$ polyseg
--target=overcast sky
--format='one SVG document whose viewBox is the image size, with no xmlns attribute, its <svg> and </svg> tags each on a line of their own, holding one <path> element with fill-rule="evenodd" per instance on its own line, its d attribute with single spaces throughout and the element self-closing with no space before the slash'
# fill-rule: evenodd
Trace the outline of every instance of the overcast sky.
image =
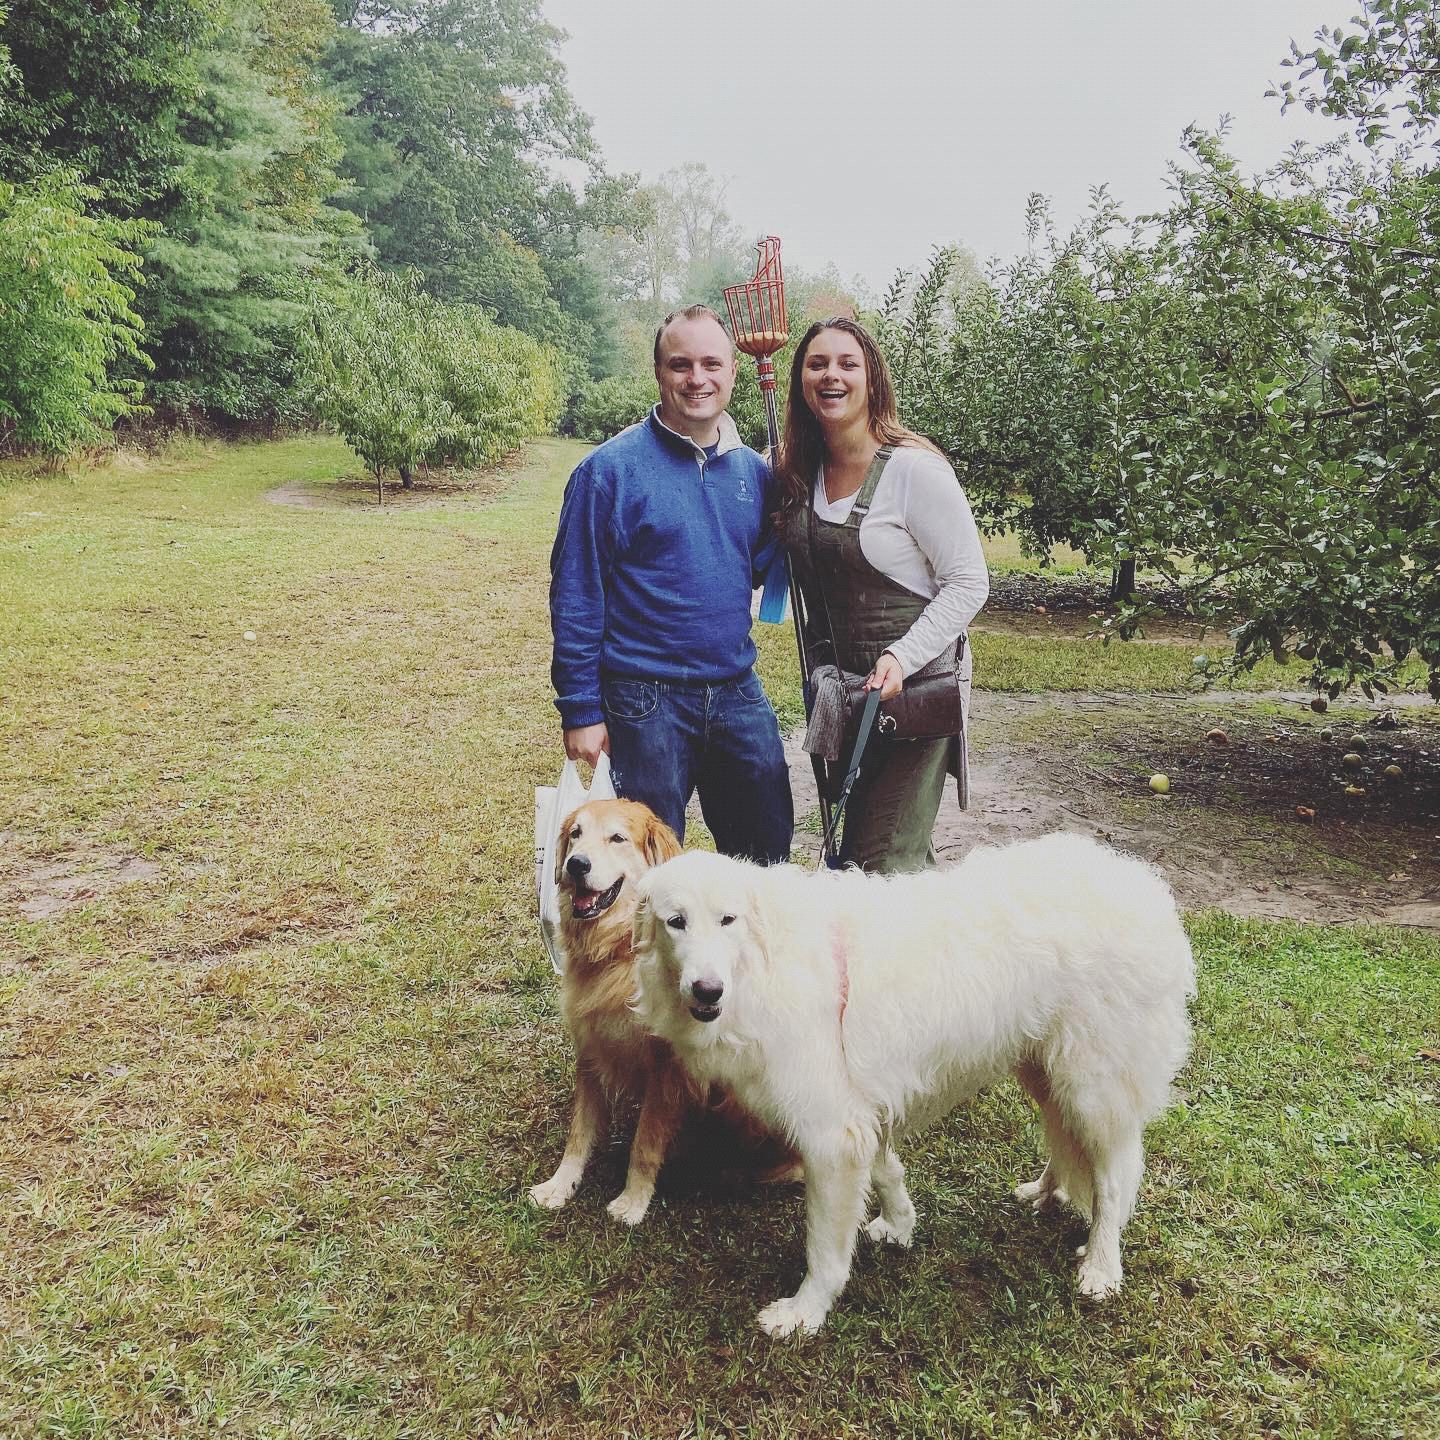
<svg viewBox="0 0 1440 1440">
<path fill-rule="evenodd" d="M 570 34 L 562 49 L 573 95 L 590 115 L 609 170 L 639 172 L 646 181 L 685 161 L 701 160 L 727 181 L 730 213 L 745 232 L 780 234 L 786 258 L 811 270 L 833 260 L 845 278 L 858 275 L 877 293 L 898 267 L 916 265 L 936 243 L 965 243 L 982 259 L 1022 248 L 1025 196 L 1037 190 L 1052 198 L 1062 229 L 1083 214 L 1091 185 L 1104 182 L 1131 213 L 1164 206 L 1166 162 L 1177 157 L 1183 128 L 1232 116 L 1231 148 L 1250 169 L 1267 165 L 1295 138 L 1333 134 L 1325 122 L 1294 108 L 1284 116 L 1264 91 L 1283 77 L 1289 39 L 1308 41 L 1318 26 L 1348 20 L 1355 0 L 921 0 L 722 0 L 696 6 L 667 0 L 542 0 L 547 18 Z"/>
</svg>

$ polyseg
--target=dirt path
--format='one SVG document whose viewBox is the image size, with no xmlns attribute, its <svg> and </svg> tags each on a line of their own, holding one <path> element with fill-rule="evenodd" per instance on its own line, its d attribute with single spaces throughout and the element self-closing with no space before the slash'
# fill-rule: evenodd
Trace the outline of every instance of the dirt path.
<svg viewBox="0 0 1440 1440">
<path fill-rule="evenodd" d="M 524 457 L 517 452 L 484 469 L 465 471 L 435 470 L 418 474 L 410 491 L 387 479 L 384 503 L 385 509 L 411 510 L 456 504 L 488 504 L 502 494 L 517 477 Z M 270 504 L 306 509 L 378 508 L 377 488 L 373 478 L 352 475 L 325 481 L 291 480 L 266 492 L 264 498 Z"/>
<path fill-rule="evenodd" d="M 1091 834 L 1159 865 L 1187 908 L 1218 908 L 1241 916 L 1440 927 L 1440 725 L 1431 709 L 1404 707 L 1389 717 L 1378 707 L 1313 716 L 1298 697 L 1221 696 L 1184 697 L 1052 694 L 1023 696 L 976 692 L 972 710 L 971 810 L 961 813 L 948 790 L 934 838 L 941 864 L 958 859 L 976 844 L 1001 844 L 1063 828 Z M 813 857 L 818 851 L 815 787 L 809 760 L 793 736 L 788 745 L 801 843 Z M 1361 770 L 1346 770 L 1342 761 L 1357 734 L 1364 749 Z M 1155 798 L 1147 782 L 1158 771 L 1172 778 L 1172 794 Z M 1363 781 L 1365 797 L 1346 796 L 1344 785 Z M 1386 780 L 1385 766 L 1398 764 L 1404 776 Z M 1215 728 L 1224 729 L 1224 743 L 1205 737 Z"/>
</svg>

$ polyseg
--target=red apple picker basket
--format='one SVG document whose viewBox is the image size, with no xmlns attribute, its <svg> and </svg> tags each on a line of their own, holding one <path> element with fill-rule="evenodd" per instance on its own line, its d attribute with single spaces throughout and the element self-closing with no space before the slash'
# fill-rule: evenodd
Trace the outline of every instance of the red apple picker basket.
<svg viewBox="0 0 1440 1440">
<path fill-rule="evenodd" d="M 756 359 L 759 382 L 766 406 L 771 460 L 778 452 L 778 428 L 775 369 L 771 357 L 783 347 L 789 338 L 779 238 L 767 235 L 757 245 L 760 257 L 756 274 L 750 281 L 726 288 L 724 292 L 735 347 Z"/>
<path fill-rule="evenodd" d="M 766 407 L 770 463 L 774 465 L 779 449 L 779 435 L 775 370 L 772 358 L 787 342 L 789 335 L 779 237 L 766 236 L 757 243 L 759 258 L 756 275 L 749 281 L 724 289 L 734 345 L 756 360 L 759 384 Z M 809 682 L 811 666 L 806 644 L 803 605 L 787 561 L 773 565 L 766 579 L 759 615 L 762 622 L 783 623 L 787 590 L 794 622 L 806 715 L 810 715 L 812 699 Z M 832 838 L 839 815 L 826 798 L 831 792 L 825 773 L 825 763 L 818 755 L 811 755 L 828 839 Z"/>
</svg>

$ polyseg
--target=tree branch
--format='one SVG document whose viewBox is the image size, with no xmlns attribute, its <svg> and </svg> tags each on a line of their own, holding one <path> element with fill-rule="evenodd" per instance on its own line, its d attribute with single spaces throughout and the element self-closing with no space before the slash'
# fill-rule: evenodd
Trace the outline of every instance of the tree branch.
<svg viewBox="0 0 1440 1440">
<path fill-rule="evenodd" d="M 1432 262 L 1440 261 L 1440 253 L 1411 250 L 1397 247 L 1389 248 L 1380 242 L 1368 240 L 1358 236 L 1350 237 L 1331 235 L 1285 221 L 1264 212 L 1257 206 L 1243 202 L 1235 185 L 1221 180 L 1221 189 L 1232 210 L 1243 218 L 1247 214 L 1272 230 L 1340 248 L 1358 245 L 1373 251 L 1384 251 L 1397 257 Z"/>
</svg>

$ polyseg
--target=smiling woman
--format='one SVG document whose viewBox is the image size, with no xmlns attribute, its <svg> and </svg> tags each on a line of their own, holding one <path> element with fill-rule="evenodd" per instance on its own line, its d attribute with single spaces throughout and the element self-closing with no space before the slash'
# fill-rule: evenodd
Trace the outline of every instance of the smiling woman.
<svg viewBox="0 0 1440 1440">
<path fill-rule="evenodd" d="M 814 323 L 799 343 L 792 365 L 785 438 L 777 472 L 784 493 L 780 529 L 800 593 L 807 662 L 812 670 L 827 663 L 866 677 L 865 688 L 890 699 L 915 675 L 954 674 L 963 711 L 967 709 L 971 669 L 965 631 L 988 595 L 988 576 L 977 530 L 968 503 L 949 465 L 929 441 L 899 424 L 889 371 L 871 336 L 855 321 L 839 317 Z M 967 799 L 964 725 L 954 738 L 921 740 L 880 734 L 871 742 L 851 796 L 839 859 L 882 874 L 917 869 L 935 863 L 931 837 L 947 774 L 955 775 L 962 807 Z"/>
</svg>

